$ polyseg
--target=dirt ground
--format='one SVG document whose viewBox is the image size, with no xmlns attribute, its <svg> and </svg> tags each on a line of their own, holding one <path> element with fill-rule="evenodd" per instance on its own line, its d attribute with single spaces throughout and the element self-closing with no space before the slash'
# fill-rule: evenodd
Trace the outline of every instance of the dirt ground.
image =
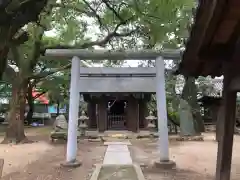
<svg viewBox="0 0 240 180">
<path fill-rule="evenodd" d="M 79 168 L 73 169 L 60 168 L 60 163 L 64 161 L 66 145 L 63 143 L 57 143 L 53 144 L 49 142 L 49 135 L 50 129 L 43 128 L 41 129 L 27 129 L 27 134 L 30 139 L 39 141 L 33 144 L 13 145 L 0 145 L 0 158 L 5 158 L 5 163 L 2 180 L 83 180 L 88 180 L 95 167 L 95 164 L 102 163 L 103 158 L 106 147 L 104 147 L 102 143 L 98 142 L 81 141 L 78 146 L 78 159 L 82 161 L 83 165 Z M 177 163 L 177 169 L 170 171 L 161 171 L 152 167 L 153 162 L 159 158 L 159 154 L 157 148 L 157 140 L 131 140 L 133 145 L 130 148 L 131 154 L 134 162 L 145 165 L 142 169 L 147 180 L 157 180 L 162 179 L 171 180 L 175 179 L 180 180 L 188 180 L 192 179 L 199 180 L 210 180 L 214 179 L 216 163 L 217 143 L 213 141 L 214 137 L 210 134 L 206 134 L 204 142 L 181 142 L 173 140 L 170 140 L 170 149 L 171 159 Z M 240 136 L 235 136 L 233 157 L 232 180 L 237 180 L 240 176 L 238 172 L 240 172 L 240 155 L 236 153 L 240 151 Z"/>
<path fill-rule="evenodd" d="M 78 155 L 77 159 L 81 161 L 83 165 L 79 168 L 75 169 L 71 169 L 61 168 L 60 165 L 64 161 L 66 149 L 65 143 L 57 143 L 53 144 L 49 142 L 48 130 L 29 129 L 27 132 L 28 137 L 32 140 L 37 140 L 38 142 L 32 144 L 10 145 L 0 145 L 0 158 L 4 158 L 5 162 L 2 180 L 71 180 L 87 180 L 90 176 L 95 168 L 95 164 L 98 164 L 102 162 L 106 146 L 105 148 L 102 143 L 96 142 L 91 142 L 83 141 L 78 144 Z"/>
<path fill-rule="evenodd" d="M 217 147 L 217 143 L 213 141 L 214 139 L 213 134 L 205 134 L 205 141 L 192 142 L 188 141 L 183 142 L 172 140 L 170 140 L 170 148 L 171 160 L 175 161 L 177 165 L 176 170 L 166 171 L 161 171 L 153 167 L 153 162 L 159 159 L 159 153 L 157 149 L 157 140 L 136 140 L 132 142 L 133 146 L 130 147 L 131 154 L 134 162 L 135 162 L 143 166 L 143 172 L 147 180 L 185 180 L 193 180 L 191 179 L 200 180 L 213 180 L 215 175 L 216 165 Z M 240 154 L 238 153 L 240 149 L 240 136 L 235 136 L 234 143 L 233 159 L 232 166 L 231 179 L 236 180 L 240 178 Z"/>
</svg>

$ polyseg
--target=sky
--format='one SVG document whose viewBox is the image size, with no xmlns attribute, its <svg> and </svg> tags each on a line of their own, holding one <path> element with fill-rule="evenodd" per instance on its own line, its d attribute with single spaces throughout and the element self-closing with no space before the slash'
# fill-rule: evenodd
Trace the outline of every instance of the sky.
<svg viewBox="0 0 240 180">
<path fill-rule="evenodd" d="M 138 67 L 138 65 L 140 61 L 136 60 L 126 60 L 126 61 L 123 65 L 123 67 L 130 67 L 128 66 L 133 67 Z"/>
</svg>

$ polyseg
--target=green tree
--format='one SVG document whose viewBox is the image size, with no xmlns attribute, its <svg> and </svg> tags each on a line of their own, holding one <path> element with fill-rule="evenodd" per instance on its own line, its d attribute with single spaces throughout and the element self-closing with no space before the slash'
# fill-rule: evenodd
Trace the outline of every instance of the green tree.
<svg viewBox="0 0 240 180">
<path fill-rule="evenodd" d="M 9 126 L 5 138 L 5 142 L 14 141 L 18 142 L 26 140 L 23 127 L 24 112 L 25 106 L 25 97 L 28 97 L 29 105 L 32 97 L 31 91 L 33 88 L 46 89 L 50 94 L 52 100 L 60 98 L 61 92 L 57 92 L 53 87 L 47 86 L 44 82 L 57 80 L 60 74 L 69 69 L 71 65 L 68 60 L 58 60 L 41 56 L 41 53 L 47 48 L 71 48 L 92 49 L 97 46 L 99 47 L 118 50 L 153 48 L 159 49 L 180 47 L 185 36 L 186 29 L 185 24 L 191 19 L 190 12 L 194 4 L 192 0 L 185 0 L 181 1 L 177 0 L 152 0 L 148 1 L 140 0 L 126 1 L 104 0 L 100 1 L 96 0 L 77 0 L 61 1 L 49 0 L 48 4 L 40 16 L 39 22 L 30 24 L 19 31 L 19 35 L 28 33 L 29 38 L 25 38 L 24 44 L 11 45 L 11 52 L 8 59 L 10 64 L 16 66 L 7 66 L 5 73 L 6 73 L 5 80 L 12 85 L 12 96 L 10 106 L 10 113 Z M 107 61 L 102 61 L 106 66 L 121 65 L 122 62 L 118 61 L 113 62 Z M 49 29 L 55 32 L 52 38 L 46 37 L 46 33 Z"/>
<path fill-rule="evenodd" d="M 13 66 L 7 66 L 5 73 L 5 80 L 12 85 L 12 97 L 10 103 L 9 124 L 4 141 L 6 143 L 14 141 L 15 142 L 27 141 L 24 131 L 23 125 L 25 105 L 25 99 L 27 96 L 30 106 L 33 106 L 31 90 L 42 82 L 52 77 L 57 77 L 58 72 L 68 69 L 71 65 L 69 61 L 58 61 L 41 56 L 41 51 L 47 48 L 52 47 L 59 48 L 66 47 L 70 48 L 74 47 L 83 48 L 92 48 L 95 46 L 106 46 L 110 41 L 123 38 L 132 36 L 137 31 L 136 27 L 132 28 L 130 24 L 134 16 L 127 13 L 122 13 L 123 9 L 127 10 L 128 7 L 124 6 L 122 7 L 120 3 L 116 4 L 116 5 L 107 1 L 103 1 L 100 6 L 104 6 L 98 10 L 100 3 L 89 1 L 71 1 L 58 3 L 55 1 L 50 1 L 45 10 L 41 15 L 38 23 L 28 25 L 24 32 L 28 31 L 29 40 L 22 45 L 11 46 L 11 52 L 9 55 L 9 65 L 15 65 Z M 93 18 L 95 23 L 99 26 L 99 30 L 102 30 L 101 33 L 97 33 L 95 40 L 86 36 L 88 29 L 86 29 L 92 26 L 82 18 L 87 15 L 89 18 Z M 57 32 L 57 37 L 51 38 L 45 38 L 44 33 L 47 30 L 51 29 L 53 26 Z"/>
<path fill-rule="evenodd" d="M 31 0 L 24 1 L 20 0 L 1 0 L 0 5 L 0 81 L 2 78 L 2 76 L 7 65 L 7 58 L 9 51 L 9 50 L 12 45 L 17 46 L 21 45 L 22 44 L 27 41 L 28 37 L 26 32 L 25 31 L 20 33 L 18 32 L 22 27 L 30 22 L 34 22 L 38 21 L 38 16 L 45 6 L 47 2 L 47 0 L 37 0 L 39 1 Z"/>
<path fill-rule="evenodd" d="M 192 23 L 192 17 L 193 11 L 195 7 L 195 2 L 191 1 L 178 1 L 177 3 L 174 1 L 170 1 L 176 6 L 171 8 L 175 13 L 175 18 L 168 18 L 166 23 L 163 19 L 160 28 L 156 22 L 150 30 L 159 29 L 158 31 L 151 31 L 145 38 L 144 45 L 149 48 L 159 48 L 163 49 L 168 48 L 175 48 L 179 49 L 184 48 L 184 44 L 185 40 L 188 36 L 189 28 Z M 195 130 L 198 132 L 202 132 L 204 129 L 203 121 L 200 115 L 200 109 L 198 105 L 197 98 L 198 90 L 195 84 L 195 79 L 185 79 L 185 83 L 182 94 L 182 97 L 187 100 L 192 107 L 192 112 L 194 117 L 195 125 Z M 177 112 L 178 114 L 179 95 L 178 97 L 175 90 L 179 87 L 176 87 L 178 81 L 177 76 L 172 75 L 172 73 L 166 72 L 166 88 L 167 102 L 169 109 L 173 112 L 173 117 L 178 117 Z M 156 109 L 155 95 L 153 97 L 151 104 L 150 102 L 150 108 Z M 177 68 L 179 62 L 171 62 L 172 68 L 171 66 L 172 71 Z M 147 66 L 155 66 L 154 61 L 147 61 Z M 155 22 L 159 20 L 156 16 L 151 17 Z M 167 8 L 163 11 L 167 12 L 171 12 Z M 164 6 L 169 8 L 171 3 L 169 5 Z M 159 1 L 159 3 L 164 3 L 163 1 Z M 174 13 L 170 14 L 174 17 Z M 152 11 L 148 11 L 149 13 L 154 12 Z M 160 17 L 165 18 L 166 16 Z"/>
</svg>

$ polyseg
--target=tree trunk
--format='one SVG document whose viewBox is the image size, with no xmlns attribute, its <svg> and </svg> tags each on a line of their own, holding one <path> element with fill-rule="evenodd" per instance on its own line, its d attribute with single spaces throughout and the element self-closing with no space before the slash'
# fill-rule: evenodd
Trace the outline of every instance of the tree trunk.
<svg viewBox="0 0 240 180">
<path fill-rule="evenodd" d="M 34 111 L 34 99 L 32 95 L 32 86 L 30 82 L 28 86 L 28 90 L 27 94 L 28 92 L 27 98 L 28 106 L 29 108 L 26 119 L 28 123 L 29 126 L 32 122 L 33 115 Z"/>
<path fill-rule="evenodd" d="M 7 65 L 7 57 L 9 50 L 9 43 L 13 34 L 15 34 L 15 32 L 12 32 L 11 27 L 1 27 L 0 30 L 0 80 L 2 80 L 3 74 Z"/>
<path fill-rule="evenodd" d="M 10 48 L 10 46 L 9 46 L 13 38 L 13 37 L 18 30 L 21 26 L 15 25 L 10 25 L 4 26 L 4 25 L 0 27 L 0 80 L 2 80 L 3 74 L 7 65 L 7 58 Z"/>
<path fill-rule="evenodd" d="M 12 98 L 10 102 L 10 109 L 8 119 L 9 117 L 9 123 L 8 127 L 6 131 L 5 137 L 2 143 L 18 143 L 23 142 L 23 143 L 27 142 L 27 139 L 24 132 L 24 121 L 25 101 L 25 93 L 26 87 L 24 83 L 18 83 L 16 80 L 12 85 Z"/>
<path fill-rule="evenodd" d="M 196 133 L 200 133 L 205 131 L 204 123 L 202 117 L 200 113 L 200 107 L 197 101 L 197 88 L 195 84 L 195 78 L 189 77 L 187 78 L 185 78 L 185 83 L 182 94 L 182 98 L 187 101 L 192 108 L 192 113 L 194 120 L 194 126 Z"/>
<path fill-rule="evenodd" d="M 5 48 L 5 47 L 1 49 L 1 46 L 0 49 L 0 80 L 2 80 L 3 74 L 5 70 L 7 63 L 7 55 L 9 51 L 9 48 Z M 0 35 L 1 37 L 1 33 Z"/>
<path fill-rule="evenodd" d="M 221 134 L 219 132 L 221 128 L 222 123 L 223 125 L 222 121 L 223 123 L 224 111 L 224 106 L 222 105 L 222 101 L 221 104 L 218 110 L 217 118 L 216 125 L 216 131 L 215 140 L 217 141 L 221 140 L 220 139 Z"/>
</svg>

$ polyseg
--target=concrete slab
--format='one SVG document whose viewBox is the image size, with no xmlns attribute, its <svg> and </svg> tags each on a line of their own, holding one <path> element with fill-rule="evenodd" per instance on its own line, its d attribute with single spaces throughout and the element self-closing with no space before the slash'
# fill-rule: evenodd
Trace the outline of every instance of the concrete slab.
<svg viewBox="0 0 240 180">
<path fill-rule="evenodd" d="M 130 155 L 130 152 L 114 152 L 108 151 L 110 152 L 106 152 L 104 159 L 103 164 L 114 165 L 118 165 L 131 164 L 133 163 Z"/>
<path fill-rule="evenodd" d="M 132 145 L 130 141 L 121 141 L 119 142 L 104 142 L 105 147 L 106 146 L 111 145 Z"/>
<path fill-rule="evenodd" d="M 109 151 L 114 152 L 129 152 L 129 150 L 127 146 L 128 145 L 109 145 L 107 148 L 107 152 L 111 152 Z"/>
<path fill-rule="evenodd" d="M 110 142 L 110 144 L 109 145 L 107 141 L 108 147 L 104 157 L 103 164 L 101 165 L 97 165 L 95 170 L 92 175 L 90 180 L 106 180 L 104 179 L 113 180 L 123 180 L 121 179 L 130 180 L 145 180 L 141 169 L 139 165 L 133 164 L 131 156 L 127 145 L 125 144 L 130 144 L 129 140 L 127 143 L 117 142 Z"/>
<path fill-rule="evenodd" d="M 97 165 L 95 170 L 92 175 L 90 180 L 99 180 L 106 179 L 105 177 L 101 177 L 101 171 L 103 171 L 104 175 L 108 176 L 107 179 L 110 180 L 122 180 L 123 178 L 129 180 L 145 180 L 145 178 L 139 165 L 135 164 L 131 164 L 133 165 Z M 128 171 L 125 170 L 130 169 L 133 168 L 135 172 L 130 174 L 130 177 Z M 105 170 L 110 169 L 107 171 L 109 172 L 104 172 L 104 168 Z M 119 172 L 118 174 L 116 171 L 117 169 Z M 112 170 L 112 171 L 109 170 L 113 169 Z M 128 177 L 125 176 L 129 175 L 128 176 Z M 126 171 L 123 171 L 124 170 Z"/>
</svg>

